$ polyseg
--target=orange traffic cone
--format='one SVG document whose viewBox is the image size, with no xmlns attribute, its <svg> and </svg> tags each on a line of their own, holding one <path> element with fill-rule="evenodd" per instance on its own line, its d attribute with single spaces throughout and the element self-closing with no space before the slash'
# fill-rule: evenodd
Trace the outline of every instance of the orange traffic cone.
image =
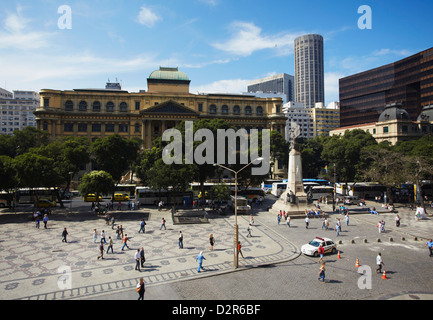
<svg viewBox="0 0 433 320">
<path fill-rule="evenodd" d="M 355 266 L 357 267 L 360 267 L 359 260 L 357 257 L 356 262 Z"/>
<path fill-rule="evenodd" d="M 388 279 L 386 276 L 386 271 L 385 268 L 382 276 L 382 279 Z"/>
<path fill-rule="evenodd" d="M 341 259 L 340 251 L 338 251 L 338 255 L 337 258 L 340 259 Z"/>
</svg>

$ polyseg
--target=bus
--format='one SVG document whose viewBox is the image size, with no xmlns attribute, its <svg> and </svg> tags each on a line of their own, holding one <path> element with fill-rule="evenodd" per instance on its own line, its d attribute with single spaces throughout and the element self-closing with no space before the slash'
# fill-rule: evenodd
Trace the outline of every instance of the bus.
<svg viewBox="0 0 433 320">
<path fill-rule="evenodd" d="M 193 199 L 193 193 L 191 190 L 183 192 L 177 192 L 169 190 L 165 190 L 157 191 L 151 189 L 147 187 L 136 187 L 135 200 L 140 202 L 140 204 L 147 205 L 157 205 L 161 200 L 166 204 L 184 204 L 184 202 L 186 206 L 191 206 Z"/>
<path fill-rule="evenodd" d="M 323 198 L 333 199 L 334 193 L 334 188 L 331 186 L 314 186 L 310 188 L 311 200 L 317 200 L 321 198 L 325 199 Z"/>
<path fill-rule="evenodd" d="M 237 213 L 240 214 L 247 214 L 249 213 L 251 208 L 249 204 L 249 200 L 246 197 L 237 195 Z M 232 195 L 230 198 L 229 205 L 229 207 L 235 210 L 235 196 Z"/>
<path fill-rule="evenodd" d="M 272 192 L 271 190 L 272 195 L 276 196 L 277 197 L 281 196 L 281 195 L 287 188 L 287 182 L 281 182 L 277 183 L 273 183 L 272 188 Z"/>
<path fill-rule="evenodd" d="M 114 193 L 116 193 L 127 194 L 131 199 L 134 195 L 136 190 L 136 185 L 134 184 L 117 184 L 114 189 Z"/>
<path fill-rule="evenodd" d="M 258 201 L 261 197 L 263 201 L 265 198 L 265 192 L 260 188 L 248 188 L 246 189 L 238 190 L 237 194 L 239 195 L 237 196 L 243 196 L 252 201 L 253 202 L 254 202 Z M 231 194 L 234 195 L 234 190 L 233 191 L 232 189 Z"/>
<path fill-rule="evenodd" d="M 272 191 L 272 187 L 273 183 L 280 183 L 284 181 L 280 179 L 281 180 L 271 179 L 266 179 L 268 180 L 264 180 L 260 185 L 260 188 L 266 193 L 271 193 Z"/>
<path fill-rule="evenodd" d="M 230 187 L 234 187 L 235 183 L 217 183 L 205 182 L 204 184 L 205 196 L 209 196 L 211 194 L 211 190 L 212 190 L 214 186 L 226 185 Z M 202 198 L 201 197 L 201 187 L 199 182 L 193 182 L 195 183 L 190 183 L 190 188 L 193 193 L 194 197 Z"/>
<path fill-rule="evenodd" d="M 349 186 L 349 196 L 356 196 L 360 198 L 361 199 L 375 199 L 375 197 L 383 197 L 386 192 L 387 187 L 376 183 L 360 182 L 350 185 Z"/>
<path fill-rule="evenodd" d="M 45 199 L 51 201 L 55 201 L 57 198 L 58 188 L 21 188 L 16 191 L 16 202 L 22 204 L 31 204 L 35 202 L 36 198 L 36 196 L 40 199 Z"/>
<path fill-rule="evenodd" d="M 305 183 L 317 183 L 319 185 L 329 186 L 331 185 L 329 181 L 324 179 L 313 179 L 307 178 L 309 179 L 304 179 L 302 180 L 305 186 Z"/>
</svg>

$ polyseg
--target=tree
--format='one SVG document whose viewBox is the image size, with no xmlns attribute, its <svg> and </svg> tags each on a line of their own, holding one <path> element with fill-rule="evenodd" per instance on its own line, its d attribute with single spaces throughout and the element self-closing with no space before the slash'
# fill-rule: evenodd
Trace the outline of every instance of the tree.
<svg viewBox="0 0 433 320">
<path fill-rule="evenodd" d="M 0 156 L 0 190 L 5 190 L 8 194 L 8 205 L 9 209 L 11 206 L 11 202 L 12 198 L 10 192 L 15 189 L 16 185 L 16 174 L 12 164 L 13 163 L 13 159 L 7 156 Z"/>
<path fill-rule="evenodd" d="M 371 146 L 363 149 L 360 157 L 369 162 L 367 169 L 364 169 L 361 174 L 367 181 L 378 182 L 387 187 L 387 199 L 391 199 L 391 187 L 402 184 L 406 181 L 407 175 L 404 169 L 408 163 L 405 157 L 392 150 L 390 146 L 379 144 L 381 145 Z"/>
<path fill-rule="evenodd" d="M 66 191 L 69 187 L 71 182 L 71 177 L 79 172 L 82 165 L 88 163 L 90 160 L 88 139 L 76 137 L 65 137 L 67 138 L 57 140 L 38 148 L 31 149 L 31 151 L 40 155 L 44 155 L 54 160 L 53 168 L 59 175 L 59 180 L 57 186 L 66 185 L 62 195 L 56 193 L 61 207 L 64 207 L 62 200 Z"/>
<path fill-rule="evenodd" d="M 99 196 L 102 196 L 104 194 L 110 194 L 114 187 L 114 181 L 111 175 L 104 171 L 94 171 L 84 174 L 80 182 L 79 189 L 80 195 L 84 197 L 88 194 L 95 194 L 99 207 Z"/>
<path fill-rule="evenodd" d="M 321 154 L 322 159 L 329 165 L 335 164 L 337 172 L 341 181 L 347 182 L 356 180 L 359 164 L 360 166 L 360 156 L 362 148 L 372 145 L 378 144 L 371 134 L 359 129 L 351 131 L 347 130 L 343 136 L 337 136 L 335 135 L 326 140 L 323 146 L 323 150 Z"/>
<path fill-rule="evenodd" d="M 50 158 L 29 152 L 18 156 L 13 159 L 12 166 L 15 172 L 15 178 L 17 183 L 17 187 L 25 187 L 34 189 L 41 187 L 51 187 L 59 184 L 60 179 L 60 175 L 54 168 L 54 160 Z M 35 192 L 36 198 L 35 204 L 39 199 L 37 192 Z"/>
<path fill-rule="evenodd" d="M 116 183 L 119 183 L 122 177 L 132 166 L 137 160 L 137 156 L 140 146 L 136 140 L 126 139 L 117 134 L 115 134 L 102 139 L 96 139 L 90 148 L 91 154 L 95 162 L 98 169 L 108 172 L 112 177 Z"/>
</svg>

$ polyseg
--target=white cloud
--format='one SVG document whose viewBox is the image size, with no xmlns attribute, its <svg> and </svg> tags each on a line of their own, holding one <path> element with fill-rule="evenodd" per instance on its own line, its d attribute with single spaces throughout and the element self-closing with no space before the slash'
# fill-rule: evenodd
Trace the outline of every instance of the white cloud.
<svg viewBox="0 0 433 320">
<path fill-rule="evenodd" d="M 212 46 L 220 50 L 239 56 L 249 56 L 254 52 L 259 50 L 268 49 L 276 50 L 278 55 L 290 55 L 293 51 L 294 39 L 301 34 L 282 33 L 275 35 L 263 35 L 261 28 L 252 23 L 248 22 L 237 21 L 232 23 L 230 26 L 231 34 L 232 32 L 231 38 L 226 41 L 213 43 Z"/>
<path fill-rule="evenodd" d="M 190 92 L 195 93 L 229 93 L 238 94 L 242 92 L 247 92 L 247 85 L 250 80 L 238 79 L 232 79 L 230 80 L 221 80 L 217 81 L 207 84 L 195 87 L 191 87 Z"/>
<path fill-rule="evenodd" d="M 138 15 L 137 19 L 138 23 L 139 23 L 148 27 L 151 28 L 155 25 L 155 23 L 162 19 L 162 18 L 152 11 L 152 9 L 142 6 Z"/>
<path fill-rule="evenodd" d="M 47 47 L 49 38 L 55 34 L 51 33 L 36 31 L 28 31 L 30 28 L 29 24 L 32 20 L 25 18 L 22 14 L 22 7 L 17 6 L 16 13 L 8 13 L 4 21 L 3 30 L 0 30 L 0 49 L 7 48 L 15 48 L 20 50 L 41 48 L 42 47 Z"/>
<path fill-rule="evenodd" d="M 405 49 L 399 50 L 395 50 L 387 48 L 383 48 L 385 49 L 376 50 L 373 54 L 375 56 L 380 56 L 387 55 L 392 54 L 390 55 L 404 56 L 408 56 L 412 55 L 411 51 Z"/>
<path fill-rule="evenodd" d="M 324 75 L 325 95 L 326 105 L 334 101 L 339 101 L 339 79 L 340 79 L 346 76 L 346 74 L 339 72 L 326 72 Z"/>
</svg>

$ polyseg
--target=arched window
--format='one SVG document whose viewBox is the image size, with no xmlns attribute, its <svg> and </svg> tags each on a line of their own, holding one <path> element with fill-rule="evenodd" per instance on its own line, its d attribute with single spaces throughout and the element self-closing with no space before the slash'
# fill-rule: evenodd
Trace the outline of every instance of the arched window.
<svg viewBox="0 0 433 320">
<path fill-rule="evenodd" d="M 211 106 L 210 104 L 209 113 L 214 114 L 218 113 L 217 112 L 217 108 L 213 103 Z"/>
<path fill-rule="evenodd" d="M 79 106 L 79 111 L 84 112 L 82 111 L 87 111 L 87 102 L 85 101 L 80 101 Z"/>
<path fill-rule="evenodd" d="M 228 114 L 228 111 L 229 109 L 227 105 L 223 105 L 221 110 L 222 114 Z"/>
<path fill-rule="evenodd" d="M 127 112 L 128 106 L 126 102 L 121 102 L 120 105 L 120 112 Z"/>
<path fill-rule="evenodd" d="M 251 115 L 252 114 L 252 110 L 251 106 L 246 106 L 245 109 L 245 114 L 247 115 Z"/>
<path fill-rule="evenodd" d="M 240 114 L 240 107 L 237 105 L 235 105 L 233 109 L 233 113 L 236 114 Z"/>
<path fill-rule="evenodd" d="M 101 110 L 101 103 L 98 101 L 94 101 L 96 102 L 93 102 L 92 108 L 93 112 L 100 112 Z"/>
<path fill-rule="evenodd" d="M 106 111 L 109 112 L 114 112 L 114 103 L 110 101 L 110 103 L 109 101 L 106 105 Z"/>
<path fill-rule="evenodd" d="M 260 106 L 259 105 L 256 109 L 256 114 L 259 115 L 263 115 L 263 108 Z"/>
<path fill-rule="evenodd" d="M 65 111 L 73 111 L 74 104 L 71 100 L 67 100 L 65 103 Z"/>
</svg>

